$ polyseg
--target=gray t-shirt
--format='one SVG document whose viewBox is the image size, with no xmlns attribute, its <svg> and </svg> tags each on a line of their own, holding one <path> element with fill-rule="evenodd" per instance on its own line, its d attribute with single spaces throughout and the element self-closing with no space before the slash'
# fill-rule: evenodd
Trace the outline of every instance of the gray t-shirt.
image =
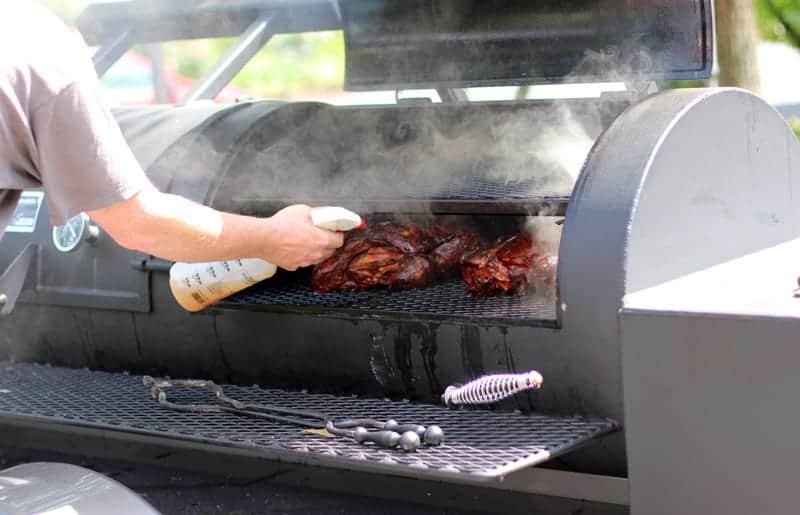
<svg viewBox="0 0 800 515">
<path fill-rule="evenodd" d="M 0 0 L 3 14 L 0 18 L 0 239 L 12 214 L 23 189 L 43 187 L 52 223 L 59 225 L 80 212 L 106 207 L 132 197 L 148 184 L 148 180 L 132 153 L 109 111 L 103 104 L 97 78 L 86 50 L 76 37 L 53 15 L 35 2 Z"/>
</svg>

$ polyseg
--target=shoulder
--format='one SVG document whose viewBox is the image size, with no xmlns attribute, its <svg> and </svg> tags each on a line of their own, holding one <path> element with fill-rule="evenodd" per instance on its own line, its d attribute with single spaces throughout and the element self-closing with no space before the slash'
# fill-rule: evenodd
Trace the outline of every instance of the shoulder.
<svg viewBox="0 0 800 515">
<path fill-rule="evenodd" d="M 13 2 L 14 8 L 8 8 L 0 22 L 0 80 L 5 79 L 28 82 L 24 86 L 29 90 L 32 96 L 44 97 L 56 94 L 73 82 L 88 80 L 96 80 L 89 53 L 79 34 L 72 32 L 51 12 L 32 0 L 23 2 Z M 3 8 L 3 3 L 8 0 L 0 0 L 0 8 Z"/>
</svg>

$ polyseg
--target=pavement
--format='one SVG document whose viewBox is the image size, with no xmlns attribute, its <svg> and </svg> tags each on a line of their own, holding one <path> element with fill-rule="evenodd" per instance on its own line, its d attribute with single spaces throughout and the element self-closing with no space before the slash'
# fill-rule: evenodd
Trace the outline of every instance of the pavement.
<svg viewBox="0 0 800 515">
<path fill-rule="evenodd" d="M 0 449 L 0 470 L 22 463 L 41 461 L 53 461 L 78 465 L 94 470 L 114 479 L 140 495 L 164 515 L 198 515 L 215 514 L 238 515 L 252 514 L 283 515 L 306 514 L 400 515 L 404 514 L 427 515 L 471 515 L 487 512 L 426 506 L 416 503 L 382 499 L 367 496 L 337 493 L 303 487 L 298 487 L 276 484 L 270 476 L 259 478 L 244 479 L 221 475 L 182 471 L 150 465 L 128 463 L 109 460 L 73 456 L 45 451 Z"/>
</svg>

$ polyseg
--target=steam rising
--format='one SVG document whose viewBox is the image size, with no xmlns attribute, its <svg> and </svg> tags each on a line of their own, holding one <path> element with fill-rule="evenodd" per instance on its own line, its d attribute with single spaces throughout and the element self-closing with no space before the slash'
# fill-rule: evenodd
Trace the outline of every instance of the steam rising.
<svg viewBox="0 0 800 515">
<path fill-rule="evenodd" d="M 490 183 L 506 187 L 496 191 L 498 200 L 509 194 L 524 196 L 569 195 L 589 151 L 601 132 L 621 110 L 621 102 L 603 99 L 561 100 L 525 104 L 415 105 L 351 108 L 333 108 L 322 104 L 298 103 L 284 105 L 257 124 L 241 147 L 231 167 L 237 176 L 229 191 L 231 197 L 247 200 L 337 201 L 356 209 L 360 201 L 400 200 L 470 194 L 470 185 Z M 609 81 L 625 81 L 634 85 L 656 60 L 643 50 L 629 49 L 587 53 L 573 74 L 565 78 L 564 83 L 605 75 Z"/>
<path fill-rule="evenodd" d="M 402 104 L 398 106 L 339 108 L 313 103 L 251 106 L 266 111 L 238 144 L 227 164 L 228 174 L 217 199 L 232 199 L 229 209 L 242 210 L 242 205 L 261 206 L 294 202 L 337 204 L 368 214 L 367 204 L 397 215 L 434 213 L 425 206 L 430 198 L 480 199 L 488 193 L 498 200 L 556 196 L 569 196 L 593 143 L 627 102 L 603 99 L 456 105 Z M 564 83 L 577 82 L 581 77 L 605 75 L 608 80 L 635 84 L 656 60 L 645 51 L 631 49 L 588 52 L 573 74 L 565 78 Z M 542 251 L 557 257 L 562 231 L 554 212 L 545 208 L 516 227 L 531 234 Z"/>
<path fill-rule="evenodd" d="M 423 200 L 433 195 L 440 198 L 486 194 L 485 188 L 495 188 L 494 193 L 501 200 L 505 191 L 519 198 L 548 195 L 568 195 L 588 152 L 603 126 L 601 113 L 593 104 L 565 102 L 526 107 L 475 105 L 465 107 L 400 107 L 333 110 L 327 107 L 298 104 L 283 106 L 283 116 L 263 120 L 263 126 L 254 130 L 258 135 L 247 143 L 232 166 L 238 176 L 230 194 L 241 199 L 287 199 L 299 201 L 323 200 L 357 204 L 363 200 Z M 474 191 L 476 184 L 484 190 Z"/>
</svg>

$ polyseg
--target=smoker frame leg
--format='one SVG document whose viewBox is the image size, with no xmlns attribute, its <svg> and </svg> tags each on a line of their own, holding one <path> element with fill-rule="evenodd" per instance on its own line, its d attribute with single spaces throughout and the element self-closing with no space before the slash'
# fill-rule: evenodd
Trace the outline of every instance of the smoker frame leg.
<svg viewBox="0 0 800 515">
<path fill-rule="evenodd" d="M 263 13 L 256 19 L 226 53 L 182 100 L 183 103 L 189 103 L 200 100 L 207 100 L 214 99 L 246 64 L 264 47 L 274 34 L 270 29 L 272 24 L 273 14 Z"/>
<path fill-rule="evenodd" d="M 94 65 L 98 77 L 102 77 L 135 43 L 135 28 L 130 27 L 125 30 L 115 39 L 110 41 L 99 48 L 92 57 L 92 61 Z"/>
</svg>

